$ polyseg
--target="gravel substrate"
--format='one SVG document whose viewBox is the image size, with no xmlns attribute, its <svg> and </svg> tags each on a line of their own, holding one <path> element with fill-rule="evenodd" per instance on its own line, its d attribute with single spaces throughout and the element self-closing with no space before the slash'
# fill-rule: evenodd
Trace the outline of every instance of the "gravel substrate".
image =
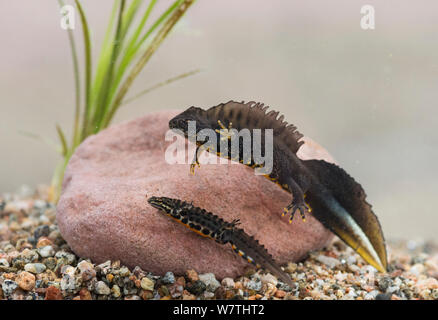
<svg viewBox="0 0 438 320">
<path fill-rule="evenodd" d="M 104 299 L 124 299 L 128 300 L 153 299 L 241 299 L 250 300 L 283 299 L 287 300 L 310 299 L 350 299 L 363 300 L 386 299 L 398 300 L 407 299 L 438 299 L 438 245 L 424 241 L 392 241 L 388 242 L 389 264 L 389 272 L 385 274 L 379 273 L 372 267 L 364 262 L 353 250 L 337 240 L 324 250 L 309 253 L 309 258 L 299 263 L 290 263 L 284 268 L 296 284 L 292 289 L 272 275 L 261 270 L 248 269 L 247 273 L 235 279 L 226 278 L 219 282 L 212 273 L 199 274 L 194 270 L 187 270 L 184 275 L 176 275 L 169 271 L 162 278 L 137 267 L 130 271 L 118 261 L 108 261 L 97 266 L 92 261 L 81 259 L 73 253 L 60 234 L 55 219 L 55 207 L 47 201 L 47 188 L 40 187 L 35 191 L 25 187 L 17 194 L 5 194 L 0 197 L 0 299 L 32 300 L 69 299 L 77 300 Z"/>
</svg>

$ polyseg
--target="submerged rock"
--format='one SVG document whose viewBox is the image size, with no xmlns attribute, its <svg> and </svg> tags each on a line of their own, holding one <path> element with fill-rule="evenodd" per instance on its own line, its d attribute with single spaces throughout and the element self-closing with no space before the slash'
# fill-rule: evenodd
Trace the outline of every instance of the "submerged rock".
<svg viewBox="0 0 438 320">
<path fill-rule="evenodd" d="M 76 254 L 97 263 L 109 260 L 119 260 L 130 268 L 137 266 L 160 275 L 169 270 L 181 275 L 186 269 L 194 269 L 201 273 L 213 272 L 219 279 L 238 276 L 248 267 L 248 263 L 234 253 L 231 247 L 203 238 L 172 220 L 148 204 L 147 198 L 151 196 L 166 196 L 194 202 L 193 204 L 211 211 L 226 220 L 240 219 L 244 230 L 262 243 L 280 264 L 301 259 L 310 251 L 324 247 L 333 235 L 309 214 L 306 223 L 296 218 L 291 225 L 286 217 L 280 218 L 284 207 L 290 203 L 292 196 L 264 177 L 255 175 L 254 170 L 240 164 L 205 164 L 198 168 L 194 176 L 189 173 L 189 164 L 168 164 L 165 160 L 166 148 L 174 141 L 165 141 L 165 134 L 168 129 L 168 121 L 179 112 L 167 111 L 152 114 L 111 127 L 94 136 L 90 137 L 79 146 L 69 162 L 65 175 L 62 194 L 57 207 L 57 219 L 62 235 Z M 304 159 L 316 158 L 334 161 L 322 147 L 309 139 L 304 139 L 305 143 L 297 154 Z M 195 148 L 190 144 L 189 163 Z"/>
</svg>

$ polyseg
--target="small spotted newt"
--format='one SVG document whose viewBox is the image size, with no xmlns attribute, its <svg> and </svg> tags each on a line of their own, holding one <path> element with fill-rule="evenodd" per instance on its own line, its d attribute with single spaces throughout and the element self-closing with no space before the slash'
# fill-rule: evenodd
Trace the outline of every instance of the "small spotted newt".
<svg viewBox="0 0 438 320">
<path fill-rule="evenodd" d="M 271 272 L 288 285 L 292 287 L 293 283 L 290 277 L 277 264 L 268 252 L 265 247 L 242 229 L 235 227 L 240 223 L 238 219 L 231 222 L 227 222 L 212 213 L 198 207 L 193 206 L 193 204 L 176 199 L 165 197 L 154 197 L 149 197 L 148 201 L 153 207 L 162 211 L 168 216 L 191 230 L 204 237 L 212 239 L 221 244 L 231 244 L 232 249 L 241 257 L 258 268 L 263 268 Z"/>
</svg>

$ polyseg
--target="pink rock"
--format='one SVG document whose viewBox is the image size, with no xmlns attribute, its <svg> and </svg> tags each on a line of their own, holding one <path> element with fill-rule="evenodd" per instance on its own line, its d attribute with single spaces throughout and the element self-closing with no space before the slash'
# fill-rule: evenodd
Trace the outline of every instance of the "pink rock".
<svg viewBox="0 0 438 320">
<path fill-rule="evenodd" d="M 325 246 L 332 237 L 331 233 L 309 214 L 306 223 L 297 217 L 290 225 L 287 217 L 281 217 L 282 210 L 291 200 L 292 196 L 264 177 L 255 175 L 253 170 L 241 164 L 206 164 L 197 169 L 194 176 L 189 173 L 189 164 L 169 164 L 165 162 L 164 154 L 167 147 L 172 141 L 166 142 L 164 138 L 168 127 L 168 121 L 180 111 L 166 111 L 152 114 L 111 127 L 94 136 L 88 138 L 76 151 L 69 162 L 65 175 L 62 194 L 57 207 L 57 219 L 61 233 L 75 253 L 96 263 L 112 260 L 119 260 L 129 267 L 139 266 L 143 269 L 161 275 L 168 271 L 181 275 L 188 269 L 194 269 L 201 273 L 212 272 L 220 279 L 224 277 L 235 277 L 244 273 L 249 264 L 234 253 L 229 245 L 221 245 L 207 238 L 203 238 L 172 220 L 148 204 L 147 198 L 151 196 L 164 196 L 182 199 L 212 212 L 229 221 L 239 218 L 243 229 L 262 243 L 279 263 L 301 260 L 308 252 Z M 308 139 L 298 152 L 302 159 L 318 158 L 334 162 L 330 155 L 322 147 Z M 193 152 L 188 156 L 191 161 Z"/>
</svg>

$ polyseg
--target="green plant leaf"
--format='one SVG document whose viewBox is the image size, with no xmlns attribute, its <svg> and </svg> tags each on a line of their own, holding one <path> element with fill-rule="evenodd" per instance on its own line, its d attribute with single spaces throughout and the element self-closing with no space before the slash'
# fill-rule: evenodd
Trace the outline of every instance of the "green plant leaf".
<svg viewBox="0 0 438 320">
<path fill-rule="evenodd" d="M 110 109 L 106 114 L 100 127 L 105 128 L 108 126 L 132 83 L 157 49 L 167 36 L 174 26 L 194 2 L 196 0 L 184 0 L 173 12 L 171 16 L 165 21 L 163 25 L 149 45 L 143 55 L 135 65 L 126 79 L 122 84 L 115 97 Z"/>
<path fill-rule="evenodd" d="M 143 1 L 141 0 L 133 0 L 128 8 L 123 15 L 121 30 L 121 37 L 124 38 L 128 32 L 131 25 Z"/>
<path fill-rule="evenodd" d="M 123 16 L 125 5 L 125 0 L 121 0 L 119 9 L 118 20 L 112 48 L 111 57 L 100 91 L 92 121 L 93 125 L 93 133 L 97 133 L 100 129 L 100 124 L 103 117 L 105 113 L 108 108 L 109 98 L 109 92 L 113 79 L 114 69 L 123 40 L 122 36 L 122 32 Z"/>
<path fill-rule="evenodd" d="M 140 22 L 135 31 L 131 37 L 126 48 L 126 54 L 123 56 L 128 58 L 130 57 L 126 55 L 134 48 L 141 33 L 149 17 L 151 12 L 155 5 L 157 1 L 158 0 L 151 0 Z"/>
<path fill-rule="evenodd" d="M 176 81 L 193 75 L 201 71 L 202 70 L 198 69 L 184 73 L 172 78 L 170 78 L 162 82 L 156 84 L 138 93 L 133 96 L 122 101 L 121 105 L 125 105 L 135 100 L 152 91 Z"/>
<path fill-rule="evenodd" d="M 34 133 L 22 130 L 19 130 L 18 133 L 29 138 L 31 138 L 40 141 L 45 144 L 49 146 L 55 150 L 58 153 L 62 155 L 62 148 L 56 143 L 51 139 Z"/>
<path fill-rule="evenodd" d="M 90 33 L 87 20 L 83 9 L 79 1 L 80 0 L 75 0 L 76 5 L 78 8 L 80 16 L 83 33 L 84 42 L 85 58 L 85 107 L 83 121 L 83 130 L 81 140 L 83 140 L 87 135 L 90 126 L 89 122 L 90 110 L 90 99 L 92 90 L 91 85 L 92 69 L 91 46 Z"/>
<path fill-rule="evenodd" d="M 90 111 L 90 114 L 94 113 L 94 109 L 97 104 L 97 99 L 99 95 L 105 75 L 106 75 L 108 67 L 110 66 L 110 61 L 112 54 L 112 35 L 116 16 L 120 4 L 120 0 L 115 0 L 113 6 L 109 22 L 106 31 L 100 52 L 100 56 L 99 57 L 94 79 L 93 86 L 91 102 L 92 107 Z"/>
<path fill-rule="evenodd" d="M 80 142 L 80 131 L 81 133 L 80 124 L 81 100 L 80 79 L 80 75 L 78 58 L 77 53 L 76 46 L 72 30 L 71 29 L 67 29 L 73 63 L 73 67 L 75 87 L 75 109 L 73 129 L 72 145 L 78 145 Z M 58 0 L 59 6 L 62 7 L 65 5 L 64 1 Z"/>
<path fill-rule="evenodd" d="M 67 155 L 69 149 L 68 148 L 67 142 L 65 136 L 65 135 L 62 130 L 58 123 L 57 125 L 56 123 L 56 127 L 58 134 L 59 138 L 61 142 L 62 151 L 62 155 L 65 156 Z"/>
<path fill-rule="evenodd" d="M 133 60 L 136 56 L 140 49 L 142 45 L 145 41 L 156 28 L 165 21 L 165 19 L 185 0 L 176 0 L 153 24 L 139 42 L 138 37 L 140 36 L 141 32 L 153 6 L 155 5 L 156 1 L 151 1 L 149 6 L 140 24 L 129 43 L 127 47 L 119 65 L 117 69 L 117 73 L 110 93 L 111 95 L 111 102 L 116 92 L 116 91 L 119 86 L 122 79 Z"/>
<path fill-rule="evenodd" d="M 136 16 L 141 10 L 144 0 L 131 0 L 125 9 L 126 0 L 114 0 L 113 6 L 95 71 L 92 67 L 92 44 L 88 22 L 80 0 L 74 0 L 79 13 L 82 30 L 84 53 L 83 77 L 81 77 L 80 68 L 74 35 L 72 31 L 68 30 L 69 39 L 73 62 L 73 69 L 75 80 L 75 108 L 72 143 L 68 145 L 64 130 L 56 123 L 56 128 L 61 144 L 60 146 L 50 141 L 33 134 L 25 134 L 54 146 L 62 155 L 63 159 L 57 166 L 53 176 L 51 189 L 52 199 L 55 203 L 59 196 L 65 169 L 70 158 L 79 144 L 88 136 L 108 126 L 121 103 L 127 103 L 155 89 L 198 72 L 197 70 L 186 73 L 157 84 L 124 101 L 125 96 L 136 77 L 167 36 L 177 22 L 196 0 L 176 0 L 144 31 L 158 0 L 150 0 L 138 24 L 134 21 Z M 64 0 L 57 0 L 60 5 L 64 6 Z M 84 85 L 84 94 L 80 94 Z"/>
<path fill-rule="evenodd" d="M 186 3 L 191 1 L 180 0 L 176 0 L 153 24 L 137 44 L 133 50 L 134 53 L 138 51 L 148 38 L 156 29 L 159 25 L 161 25 L 168 16 L 178 7 L 183 7 L 181 4 Z"/>
</svg>

